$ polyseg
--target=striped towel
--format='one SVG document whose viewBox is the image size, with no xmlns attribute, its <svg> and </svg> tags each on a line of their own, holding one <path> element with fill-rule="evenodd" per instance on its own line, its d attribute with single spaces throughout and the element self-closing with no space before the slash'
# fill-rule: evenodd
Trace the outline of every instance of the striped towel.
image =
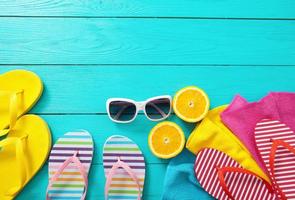
<svg viewBox="0 0 295 200">
<path fill-rule="evenodd" d="M 141 195 L 143 190 L 145 177 L 145 161 L 142 153 L 138 146 L 134 142 L 128 138 L 123 136 L 119 136 L 115 135 L 108 138 L 104 145 L 103 152 L 103 162 L 105 174 L 106 178 L 111 168 L 118 160 L 118 157 L 122 161 L 129 165 L 129 166 L 133 171 L 136 175 L 140 183 Z M 124 169 L 118 168 L 116 172 L 112 179 L 112 183 L 109 190 L 108 197 L 109 200 L 126 200 L 137 199 L 138 195 L 138 189 L 134 181 Z"/>
<path fill-rule="evenodd" d="M 50 154 L 49 161 L 49 180 L 56 172 L 64 162 L 65 160 L 74 155 L 74 153 L 78 151 L 77 156 L 84 167 L 84 168 L 88 174 L 91 165 L 93 154 L 94 145 L 90 133 L 84 131 L 79 132 L 69 132 L 63 135 L 63 137 L 59 138 L 53 147 Z M 80 200 L 82 195 L 84 191 L 84 182 L 80 173 L 78 169 L 74 163 L 72 163 L 67 166 L 58 179 L 52 186 L 48 192 L 51 200 Z"/>
</svg>

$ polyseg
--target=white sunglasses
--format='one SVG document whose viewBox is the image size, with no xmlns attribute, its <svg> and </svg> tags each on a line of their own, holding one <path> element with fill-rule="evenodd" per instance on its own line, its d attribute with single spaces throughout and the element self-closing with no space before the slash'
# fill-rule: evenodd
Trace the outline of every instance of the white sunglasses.
<svg viewBox="0 0 295 200">
<path fill-rule="evenodd" d="M 148 119 L 152 121 L 159 121 L 168 118 L 171 113 L 172 107 L 172 97 L 168 95 L 162 95 L 164 96 L 159 96 L 147 99 L 146 101 L 141 102 L 137 102 L 133 100 L 124 98 L 111 98 L 107 100 L 106 105 L 108 115 L 111 120 L 118 123 L 128 123 L 134 121 L 139 111 L 142 110 Z"/>
</svg>

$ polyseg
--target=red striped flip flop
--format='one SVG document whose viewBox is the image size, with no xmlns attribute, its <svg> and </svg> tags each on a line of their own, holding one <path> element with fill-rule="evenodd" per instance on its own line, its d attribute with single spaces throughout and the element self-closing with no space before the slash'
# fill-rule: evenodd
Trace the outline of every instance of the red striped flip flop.
<svg viewBox="0 0 295 200">
<path fill-rule="evenodd" d="M 215 198 L 221 200 L 227 200 L 231 199 L 240 200 L 250 199 L 261 200 L 275 200 L 276 196 L 273 191 L 272 186 L 266 181 L 262 178 L 255 174 L 249 171 L 244 169 L 234 160 L 224 153 L 220 151 L 211 148 L 207 148 L 202 150 L 198 153 L 196 157 L 195 168 L 195 174 L 201 186 L 211 195 Z"/>
<path fill-rule="evenodd" d="M 255 130 L 255 139 L 257 148 L 263 161 L 274 184 L 274 186 L 278 192 L 280 199 L 295 199 L 295 148 L 295 135 L 293 131 L 285 124 L 277 120 L 264 119 L 257 123 Z"/>
</svg>

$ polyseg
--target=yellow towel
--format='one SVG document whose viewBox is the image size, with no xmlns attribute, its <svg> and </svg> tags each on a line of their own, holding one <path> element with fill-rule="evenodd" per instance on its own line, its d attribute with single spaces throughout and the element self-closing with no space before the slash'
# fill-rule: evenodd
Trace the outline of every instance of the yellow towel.
<svg viewBox="0 0 295 200">
<path fill-rule="evenodd" d="M 194 129 L 189 138 L 185 147 L 193 153 L 196 154 L 202 149 L 205 148 L 212 148 L 216 149 L 225 153 L 242 165 L 244 168 L 249 170 L 257 174 L 263 178 L 270 182 L 269 178 L 267 176 L 258 165 L 252 157 L 248 150 L 246 148 L 239 140 L 222 122 L 220 118 L 220 114 L 227 106 L 221 106 L 216 108 L 209 111 L 207 115 L 199 125 Z"/>
</svg>

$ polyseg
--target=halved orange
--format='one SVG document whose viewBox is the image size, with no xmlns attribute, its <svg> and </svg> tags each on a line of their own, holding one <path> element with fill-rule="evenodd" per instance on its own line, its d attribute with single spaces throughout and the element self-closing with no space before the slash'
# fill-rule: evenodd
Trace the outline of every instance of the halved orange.
<svg viewBox="0 0 295 200">
<path fill-rule="evenodd" d="M 206 115 L 209 109 L 210 104 L 209 99 L 206 93 L 201 89 L 195 86 L 188 86 L 178 91 L 174 97 L 173 102 L 173 108 L 176 115 L 184 121 L 193 123 L 202 120 Z"/>
<path fill-rule="evenodd" d="M 151 130 L 148 138 L 148 142 L 150 149 L 155 156 L 166 159 L 174 157 L 180 153 L 184 147 L 185 143 L 185 138 L 184 134 L 182 130 L 178 125 L 173 122 L 166 121 L 158 124 Z"/>
</svg>

